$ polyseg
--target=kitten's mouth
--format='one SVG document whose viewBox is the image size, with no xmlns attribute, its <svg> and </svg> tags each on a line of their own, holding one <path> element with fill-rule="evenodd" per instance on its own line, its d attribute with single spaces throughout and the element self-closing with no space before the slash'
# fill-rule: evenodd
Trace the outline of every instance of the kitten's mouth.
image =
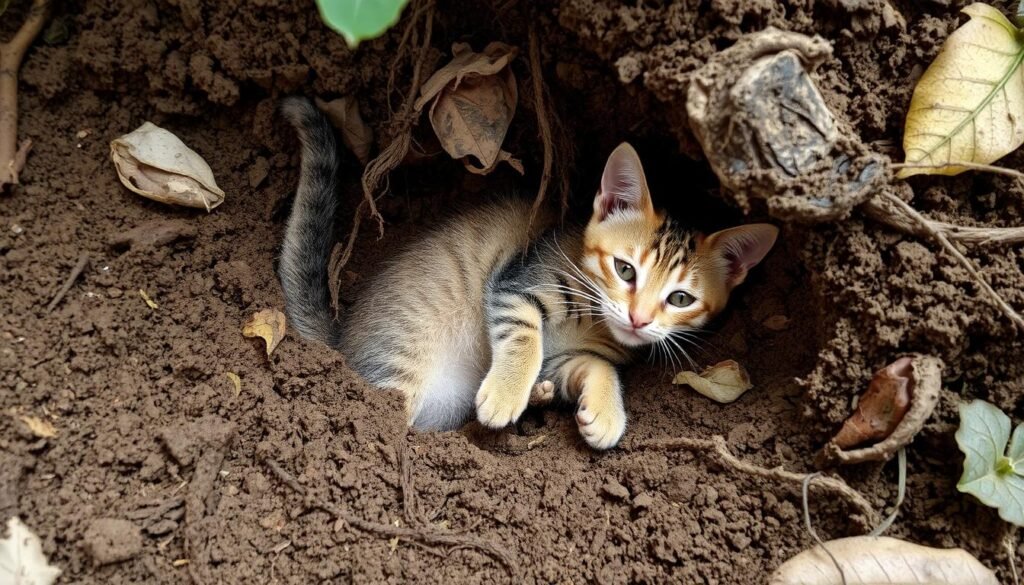
<svg viewBox="0 0 1024 585">
<path fill-rule="evenodd" d="M 623 326 L 617 323 L 611 323 L 610 328 L 611 332 L 618 342 L 628 346 L 638 346 L 653 343 L 646 336 L 630 327 Z"/>
</svg>

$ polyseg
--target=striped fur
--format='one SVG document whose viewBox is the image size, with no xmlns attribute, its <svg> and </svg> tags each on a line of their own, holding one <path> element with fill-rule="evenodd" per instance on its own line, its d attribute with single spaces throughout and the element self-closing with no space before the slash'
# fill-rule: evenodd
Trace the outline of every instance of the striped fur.
<svg viewBox="0 0 1024 585">
<path fill-rule="evenodd" d="M 334 138 L 322 116 L 305 100 L 288 101 L 283 110 L 298 130 L 303 144 L 302 176 L 282 250 L 281 275 L 289 318 L 301 335 L 338 346 L 353 367 L 376 386 L 398 388 L 405 394 L 410 424 L 421 429 L 453 429 L 473 418 L 497 429 L 517 420 L 529 403 L 542 403 L 556 398 L 577 403 L 576 421 L 587 444 L 600 449 L 615 446 L 625 430 L 626 416 L 617 368 L 630 360 L 636 348 L 653 344 L 675 360 L 691 332 L 721 310 L 730 291 L 771 245 L 775 228 L 746 226 L 732 236 L 722 231 L 703 240 L 653 210 L 636 153 L 625 144 L 612 155 L 601 190 L 595 200 L 595 214 L 584 228 L 546 229 L 547 219 L 529 223 L 529 204 L 510 200 L 482 206 L 441 225 L 378 269 L 344 320 L 344 332 L 332 318 L 327 299 L 325 268 L 332 241 L 336 163 Z M 683 286 L 699 300 L 686 310 L 666 305 L 665 294 Z M 615 258 L 634 262 L 638 277 L 632 285 L 616 275 Z M 650 311 L 650 321 L 639 330 L 631 324 L 638 311 Z M 757 244 L 754 256 L 747 254 L 751 240 Z"/>
</svg>

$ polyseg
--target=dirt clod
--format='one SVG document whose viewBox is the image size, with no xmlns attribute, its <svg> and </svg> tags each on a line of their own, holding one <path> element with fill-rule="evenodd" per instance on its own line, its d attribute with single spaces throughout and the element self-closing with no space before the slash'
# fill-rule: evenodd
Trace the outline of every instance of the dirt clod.
<svg viewBox="0 0 1024 585">
<path fill-rule="evenodd" d="M 143 539 L 139 528 L 129 521 L 115 518 L 102 518 L 94 521 L 90 524 L 83 538 L 83 546 L 97 565 L 104 565 L 126 561 L 134 558 L 141 553 L 143 545 Z"/>
</svg>

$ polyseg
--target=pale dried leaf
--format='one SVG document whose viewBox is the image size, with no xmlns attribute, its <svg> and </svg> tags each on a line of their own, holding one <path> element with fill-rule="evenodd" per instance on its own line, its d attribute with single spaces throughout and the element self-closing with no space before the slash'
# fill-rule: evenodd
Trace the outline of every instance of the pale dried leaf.
<svg viewBox="0 0 1024 585">
<path fill-rule="evenodd" d="M 433 75 L 424 85 L 415 106 L 418 112 L 428 102 L 432 102 L 429 112 L 431 124 L 443 148 L 452 158 L 463 161 L 468 169 L 478 174 L 487 174 L 495 168 L 498 162 L 504 160 L 522 173 L 522 165 L 501 148 L 517 105 L 518 97 L 516 80 L 508 64 L 515 55 L 516 49 L 501 43 L 490 43 L 481 54 L 473 52 L 468 45 L 458 43 L 453 46 L 454 59 Z"/>
<path fill-rule="evenodd" d="M 244 324 L 242 334 L 247 337 L 262 337 L 266 343 L 266 352 L 269 357 L 283 338 L 286 331 L 286 319 L 284 314 L 275 309 L 268 309 L 257 312 Z"/>
<path fill-rule="evenodd" d="M 147 198 L 161 202 L 211 210 L 223 202 L 225 194 L 217 185 L 211 169 L 203 158 L 187 146 L 175 134 L 146 121 L 139 129 L 111 141 L 111 156 L 120 180 L 129 189 Z"/>
<path fill-rule="evenodd" d="M 672 384 L 684 384 L 689 386 L 699 393 L 720 403 L 731 403 L 752 387 L 749 376 L 744 367 L 732 359 L 717 363 L 698 374 L 691 371 L 678 372 Z"/>
<path fill-rule="evenodd" d="M 231 382 L 234 388 L 234 396 L 237 397 L 241 394 L 241 380 L 238 374 L 231 372 L 226 372 L 225 375 Z"/>
<path fill-rule="evenodd" d="M 50 422 L 40 418 L 31 416 L 19 416 L 20 420 L 27 426 L 32 434 L 39 438 L 53 438 L 57 436 L 58 431 Z"/>
<path fill-rule="evenodd" d="M 365 165 L 369 161 L 374 138 L 373 130 L 362 118 L 357 102 L 353 96 L 345 96 L 329 102 L 316 98 L 316 106 L 323 111 L 334 126 L 341 131 L 343 142 L 354 153 L 361 163 Z"/>
<path fill-rule="evenodd" d="M 889 537 L 860 536 L 827 541 L 824 545 L 843 569 L 846 585 L 926 584 L 931 585 L 1000 585 L 994 573 L 963 549 L 940 549 L 927 547 Z M 843 582 L 834 563 L 820 546 L 816 546 L 793 557 L 777 569 L 769 579 L 769 585 L 839 585 Z"/>
<path fill-rule="evenodd" d="M 955 163 L 989 164 L 1017 149 L 1024 141 L 1024 86 L 1021 82 L 1024 57 L 1024 39 L 1015 26 L 996 8 L 979 2 L 962 9 L 971 19 L 948 37 L 939 54 L 917 84 L 908 113 L 904 133 L 904 149 L 907 163 L 934 166 L 938 168 L 905 168 L 897 175 L 902 178 L 918 174 L 956 175 L 968 169 Z"/>
<path fill-rule="evenodd" d="M 18 517 L 13 517 L 8 520 L 8 537 L 0 540 L 0 583 L 20 585 L 50 585 L 55 582 L 61 573 L 59 568 L 51 566 L 43 553 L 40 539 L 23 524 Z"/>
</svg>

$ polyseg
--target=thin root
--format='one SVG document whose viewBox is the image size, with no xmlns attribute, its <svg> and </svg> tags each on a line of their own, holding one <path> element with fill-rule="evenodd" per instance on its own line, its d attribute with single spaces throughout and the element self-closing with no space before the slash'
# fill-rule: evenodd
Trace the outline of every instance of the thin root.
<svg viewBox="0 0 1024 585">
<path fill-rule="evenodd" d="M 304 498 L 307 507 L 321 510 L 359 530 L 388 538 L 398 538 L 417 542 L 424 545 L 474 549 L 499 562 L 515 580 L 517 576 L 516 565 L 508 555 L 496 546 L 478 537 L 440 531 L 425 527 L 418 528 L 397 526 L 366 521 L 343 510 L 331 503 L 320 500 L 308 493 L 303 486 L 274 460 L 266 459 L 265 462 L 276 477 L 292 490 Z"/>
<path fill-rule="evenodd" d="M 986 245 L 991 244 L 1017 244 L 1024 243 L 1024 227 L 984 227 L 962 226 L 950 223 L 926 219 L 927 227 L 923 227 L 921 223 L 897 208 L 884 197 L 875 197 L 864 204 L 864 210 L 869 217 L 901 232 L 920 237 L 930 236 L 933 230 L 951 240 L 966 244 Z"/>
<path fill-rule="evenodd" d="M 1015 178 L 1020 185 L 1024 186 L 1024 172 L 1009 168 L 988 164 L 968 162 L 950 162 L 946 164 L 934 165 L 915 163 L 892 163 L 891 167 L 895 169 L 928 169 L 935 170 L 959 167 L 970 170 L 980 171 L 1003 175 Z"/>
<path fill-rule="evenodd" d="M 641 449 L 709 451 L 717 455 L 721 463 L 735 471 L 758 477 L 799 485 L 808 480 L 810 488 L 822 493 L 838 497 L 846 502 L 861 514 L 866 525 L 872 526 L 878 523 L 878 515 L 866 498 L 839 478 L 822 476 L 818 474 L 803 474 L 787 471 L 779 467 L 768 469 L 740 460 L 730 452 L 723 436 L 716 435 L 709 439 L 698 439 L 682 437 L 654 440 L 640 444 Z"/>
<path fill-rule="evenodd" d="M 933 227 L 927 219 L 922 216 L 919 212 L 903 200 L 891 193 L 885 192 L 881 196 L 915 220 L 922 229 L 935 240 L 962 265 L 977 282 L 982 289 L 996 304 L 1008 319 L 1024 331 L 1024 320 L 987 282 L 974 266 L 972 262 L 967 258 L 951 243 L 947 237 Z"/>
</svg>

